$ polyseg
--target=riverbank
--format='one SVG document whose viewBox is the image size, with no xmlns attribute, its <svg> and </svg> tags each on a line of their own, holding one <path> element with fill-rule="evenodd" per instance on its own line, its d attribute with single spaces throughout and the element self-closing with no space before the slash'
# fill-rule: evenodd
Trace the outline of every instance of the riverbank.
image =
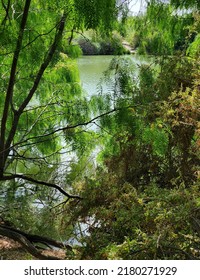
<svg viewBox="0 0 200 280">
<path fill-rule="evenodd" d="M 19 243 L 12 240 L 6 237 L 1 237 L 0 235 L 0 260 L 37 260 L 33 256 L 26 252 L 26 251 Z M 66 255 L 65 256 L 65 251 L 60 249 L 55 251 L 56 250 L 52 250 L 48 249 L 49 250 L 43 250 L 42 253 L 43 254 L 47 256 L 55 257 L 61 259 L 65 259 Z"/>
<path fill-rule="evenodd" d="M 83 55 L 120 55 L 131 54 L 135 53 L 135 52 L 131 46 L 127 41 L 123 40 L 123 38 L 117 34 L 115 34 L 110 38 L 99 38 L 96 40 L 89 38 L 85 37 L 81 37 L 76 40 L 76 44 L 78 44 L 82 51 Z"/>
<path fill-rule="evenodd" d="M 127 41 L 123 40 L 122 43 L 123 47 L 127 50 L 127 52 L 131 54 L 135 54 L 136 52 L 136 51 Z"/>
</svg>

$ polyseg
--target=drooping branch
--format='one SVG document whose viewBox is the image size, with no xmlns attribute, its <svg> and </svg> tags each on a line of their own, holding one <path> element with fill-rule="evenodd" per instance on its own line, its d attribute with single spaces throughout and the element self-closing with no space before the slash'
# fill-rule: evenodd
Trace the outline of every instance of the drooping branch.
<svg viewBox="0 0 200 280">
<path fill-rule="evenodd" d="M 128 106 L 119 108 L 115 108 L 111 110 L 101 114 L 85 122 L 79 123 L 72 125 L 68 125 L 64 127 L 59 128 L 51 131 L 51 132 L 44 134 L 36 136 L 33 136 L 20 141 L 6 148 L 2 151 L 0 149 L 0 154 L 6 152 L 6 150 L 9 154 L 9 150 L 15 148 L 15 147 L 26 143 L 32 140 L 35 140 L 40 139 L 40 141 L 36 141 L 35 143 L 31 143 L 30 145 L 37 143 L 46 142 L 44 141 L 49 141 L 48 139 L 46 140 L 41 140 L 42 138 L 46 138 L 60 132 L 63 132 L 72 129 L 82 126 L 86 126 L 90 124 L 94 124 L 96 125 L 95 121 L 105 116 L 109 115 L 113 113 L 124 109 L 131 108 L 139 106 L 139 104 L 138 104 L 134 106 L 132 105 Z M 140 106 L 142 106 L 141 104 Z"/>
<path fill-rule="evenodd" d="M 57 23 L 54 27 L 53 25 L 53 29 L 52 27 L 48 32 L 39 34 L 32 40 L 27 43 L 27 44 L 22 47 L 22 50 L 26 48 L 36 41 L 37 39 L 42 37 L 45 36 L 49 35 L 59 24 Z"/>
<path fill-rule="evenodd" d="M 56 184 L 47 182 L 45 181 L 38 180 L 31 177 L 25 176 L 27 175 L 17 174 L 13 174 L 5 176 L 4 176 L 0 178 L 0 181 L 3 181 L 17 179 L 21 179 L 29 182 L 32 183 L 40 185 L 43 185 L 57 190 L 65 196 L 71 199 L 76 199 L 81 200 L 82 198 L 80 196 L 76 195 L 72 195 L 68 193 L 62 188 Z"/>
<path fill-rule="evenodd" d="M 30 137 L 22 141 L 16 143 L 12 146 L 9 148 L 15 148 L 13 147 L 18 146 L 24 143 L 28 142 L 32 140 L 45 138 L 53 135 L 57 133 L 66 131 L 72 129 L 82 126 L 86 126 L 93 123 L 97 120 L 103 117 L 113 113 L 117 111 L 123 110 L 125 108 L 115 108 L 107 112 L 101 114 L 93 118 L 88 121 L 80 123 L 79 123 L 72 125 L 67 125 L 67 126 L 56 129 L 48 133 L 41 135 Z"/>
</svg>

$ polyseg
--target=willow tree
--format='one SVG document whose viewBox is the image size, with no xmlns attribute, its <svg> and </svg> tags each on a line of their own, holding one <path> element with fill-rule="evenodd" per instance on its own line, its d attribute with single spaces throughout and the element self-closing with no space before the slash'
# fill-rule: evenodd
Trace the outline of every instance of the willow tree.
<svg viewBox="0 0 200 280">
<path fill-rule="evenodd" d="M 90 28 L 107 32 L 111 29 L 117 16 L 117 6 L 115 0 L 94 1 L 76 0 L 55 1 L 23 0 L 2 0 L 0 6 L 0 36 L 1 40 L 0 51 L 0 83 L 1 87 L 0 102 L 0 159 L 1 203 L 0 207 L 1 221 L 0 233 L 21 242 L 29 251 L 37 257 L 43 258 L 30 242 L 38 241 L 38 236 L 28 235 L 8 225 L 4 220 L 8 219 L 18 226 L 29 220 L 28 228 L 32 224 L 36 224 L 33 207 L 34 203 L 43 201 L 39 213 L 43 213 L 47 202 L 53 202 L 59 198 L 66 201 L 70 199 L 81 200 L 80 196 L 69 193 L 69 186 L 66 185 L 62 175 L 66 176 L 68 169 L 68 163 L 72 157 L 67 155 L 75 148 L 82 148 L 84 143 L 92 143 L 84 148 L 87 152 L 93 144 L 94 140 L 92 133 L 87 133 L 87 125 L 91 123 L 87 99 L 83 96 L 79 85 L 78 74 L 75 62 L 64 53 L 67 44 L 71 44 L 74 32 Z M 45 239 L 45 243 L 56 244 L 51 240 Z M 44 228 L 48 231 L 47 222 Z M 27 229 L 22 224 L 21 229 Z"/>
</svg>

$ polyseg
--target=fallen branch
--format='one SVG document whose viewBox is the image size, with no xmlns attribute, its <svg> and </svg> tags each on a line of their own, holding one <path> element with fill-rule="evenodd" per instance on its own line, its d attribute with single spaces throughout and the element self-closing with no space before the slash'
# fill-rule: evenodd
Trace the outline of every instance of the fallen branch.
<svg viewBox="0 0 200 280">
<path fill-rule="evenodd" d="M 49 246 L 53 246 L 58 248 L 67 249 L 71 251 L 72 250 L 71 246 L 63 244 L 64 243 L 45 237 L 41 237 L 43 236 L 29 234 L 17 229 L 10 227 L 2 225 L 0 225 L 0 235 L 5 236 L 19 243 L 25 250 L 38 259 L 45 260 L 60 260 L 59 258 L 50 256 L 47 256 L 43 254 L 38 250 L 34 244 L 35 243 L 40 243 L 44 244 L 49 247 Z"/>
</svg>

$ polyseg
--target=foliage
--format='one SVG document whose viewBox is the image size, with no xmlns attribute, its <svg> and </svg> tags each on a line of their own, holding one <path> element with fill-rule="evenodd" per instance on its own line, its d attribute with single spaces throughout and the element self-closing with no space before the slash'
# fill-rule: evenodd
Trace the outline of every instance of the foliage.
<svg viewBox="0 0 200 280">
<path fill-rule="evenodd" d="M 36 232 L 41 230 L 45 234 L 56 236 L 61 222 L 61 218 L 56 218 L 58 211 L 54 211 L 54 207 L 61 202 L 66 203 L 72 196 L 67 192 L 71 190 L 66 182 L 66 178 L 69 173 L 70 165 L 74 158 L 83 157 L 89 154 L 94 145 L 93 133 L 88 131 L 87 126 L 90 122 L 90 109 L 79 85 L 79 75 L 76 62 L 73 58 L 81 54 L 80 47 L 72 45 L 73 34 L 83 29 L 93 28 L 102 32 L 109 33 L 117 17 L 116 1 L 78 1 L 74 0 L 64 1 L 37 1 L 33 0 L 19 1 L 11 1 L 1 1 L 0 8 L 0 35 L 1 39 L 0 54 L 0 84 L 1 88 L 0 103 L 0 170 L 1 190 L 0 194 L 1 214 L 21 229 Z M 83 150 L 83 145 L 91 141 L 91 145 L 87 145 L 87 149 Z M 79 201 L 79 195 L 72 197 Z M 66 229 L 65 234 L 69 234 Z"/>
<path fill-rule="evenodd" d="M 87 29 L 92 29 L 103 28 L 107 31 L 111 29 L 114 22 L 114 18 L 115 20 L 117 15 L 116 6 L 116 1 L 114 0 L 107 0 L 101 1 L 95 0 L 91 1 L 81 0 L 74 0 L 74 4 L 75 8 L 78 12 L 77 17 L 76 15 L 75 23 L 80 30 L 83 26 Z"/>
<path fill-rule="evenodd" d="M 200 23 L 200 16 L 199 12 L 195 12 L 197 13 L 194 13 L 194 18 L 195 20 L 193 26 L 191 26 L 190 31 L 190 38 L 193 37 L 194 37 L 193 41 L 192 42 L 189 46 L 187 50 L 187 55 L 188 55 L 194 58 L 198 58 L 199 56 L 199 49 L 200 43 L 199 39 Z"/>
<path fill-rule="evenodd" d="M 64 51 L 69 57 L 73 58 L 77 58 L 81 56 L 82 55 L 82 51 L 79 45 L 68 45 L 64 50 Z"/>
<path fill-rule="evenodd" d="M 78 213 L 80 222 L 87 223 L 87 216 L 94 217 L 88 227 L 89 235 L 85 235 L 81 241 L 87 246 L 80 248 L 81 258 L 86 259 L 188 259 L 199 258 L 199 230 L 195 228 L 195 223 L 199 218 L 199 209 L 198 205 L 199 193 L 199 188 L 195 187 L 189 190 L 181 186 L 170 190 L 163 188 L 162 191 L 154 184 L 146 186 L 141 190 L 135 189 L 134 186 L 126 182 L 119 181 L 115 174 L 110 175 L 107 171 L 99 176 L 97 181 L 87 181 L 84 195 L 87 197 L 87 201 Z"/>
<path fill-rule="evenodd" d="M 97 34 L 96 36 L 91 30 L 88 34 L 87 32 L 85 37 L 81 37 L 77 39 L 78 43 L 80 46 L 82 50 L 84 55 L 121 55 L 126 53 L 126 51 L 123 46 L 122 43 L 122 39 L 120 35 L 116 32 L 113 32 L 109 37 L 105 37 L 105 35 Z"/>
<path fill-rule="evenodd" d="M 127 31 L 132 29 L 132 38 L 128 35 L 128 39 L 132 44 L 134 48 L 138 48 L 138 53 L 141 54 L 166 55 L 170 55 L 175 53 L 178 51 L 186 51 L 190 44 L 194 39 L 190 31 L 195 23 L 195 13 L 189 12 L 186 13 L 178 11 L 172 6 L 161 2 L 152 1 L 147 7 L 146 13 L 130 18 L 127 22 Z"/>
<path fill-rule="evenodd" d="M 200 8 L 200 4 L 199 1 L 195 0 L 172 0 L 170 1 L 171 5 L 173 5 L 177 8 L 186 8 L 186 9 L 190 8 L 194 9 L 198 9 Z"/>
<path fill-rule="evenodd" d="M 139 82 L 134 76 L 134 71 L 129 60 L 114 59 L 105 78 L 111 83 L 110 72 L 114 74 L 113 85 L 109 93 L 110 99 L 105 95 L 99 97 L 96 109 L 100 112 L 108 110 L 107 106 L 114 107 L 115 112 L 111 115 L 101 119 L 100 125 L 109 133 L 104 132 L 105 138 L 104 143 L 105 147 L 100 156 L 101 162 L 94 175 L 74 182 L 74 186 L 79 186 L 83 200 L 81 204 L 76 206 L 76 211 L 72 214 L 73 220 L 77 220 L 87 226 L 87 234 L 83 234 L 79 241 L 84 245 L 79 250 L 78 258 L 89 259 L 192 259 L 199 258 L 199 229 L 197 225 L 199 220 L 199 188 L 198 181 L 199 159 L 199 146 L 198 142 L 199 128 L 199 86 L 198 65 L 188 58 L 177 57 L 176 59 L 167 59 L 161 62 L 159 70 L 154 71 L 151 64 L 140 67 Z M 163 84 L 170 79 L 170 85 L 164 88 Z M 184 77 L 190 73 L 190 80 Z M 174 69 L 170 73 L 166 69 Z"/>
<path fill-rule="evenodd" d="M 82 245 L 76 258 L 91 259 L 199 259 L 200 255 L 199 240 L 200 236 L 199 227 L 199 99 L 199 61 L 192 58 L 198 58 L 199 45 L 198 40 L 199 33 L 198 14 L 172 15 L 172 6 L 154 5 L 148 9 L 147 14 L 136 19 L 134 24 L 138 24 L 139 33 L 144 40 L 137 43 L 139 47 L 144 46 L 144 52 L 153 50 L 155 54 L 177 54 L 172 57 L 165 56 L 155 60 L 157 67 L 153 64 L 140 66 L 137 79 L 134 68 L 128 60 L 113 59 L 105 77 L 109 87 L 108 95 L 99 92 L 99 96 L 92 100 L 96 111 L 102 113 L 112 109 L 114 114 L 104 116 L 100 121 L 101 130 L 104 146 L 98 158 L 100 162 L 94 174 L 74 181 L 74 187 L 78 186 L 82 196 L 86 199 L 77 207 L 72 217 L 87 227 L 87 231 L 83 233 L 79 240 Z M 149 30 L 155 30 L 150 43 L 148 35 Z M 175 50 L 183 51 L 179 55 Z M 159 16 L 155 18 L 155 10 Z M 145 20 L 148 24 L 144 25 Z"/>
<path fill-rule="evenodd" d="M 197 10 L 199 2 L 192 0 L 172 0 L 170 5 L 156 0 L 149 1 L 147 12 L 134 18 L 127 19 L 126 1 L 120 16 L 121 24 L 116 24 L 118 9 L 114 0 L 94 1 L 77 0 L 63 1 L 12 1 L 1 1 L 0 12 L 1 17 L 0 28 L 1 42 L 0 51 L 0 84 L 2 91 L 0 98 L 0 178 L 1 182 L 0 197 L 0 215 L 19 229 L 37 234 L 41 233 L 65 241 L 74 238 L 77 248 L 68 258 L 97 259 L 200 259 L 199 243 L 200 239 L 199 156 L 199 83 L 199 14 Z M 104 79 L 108 86 L 107 93 L 103 93 L 99 84 L 98 94 L 88 99 L 83 93 L 79 83 L 79 75 L 75 59 L 82 53 L 76 41 L 88 52 L 88 43 L 83 39 L 78 38 L 77 34 L 94 28 L 98 33 L 92 33 L 90 52 L 116 54 L 124 54 L 121 34 L 125 35 L 134 26 L 133 43 L 140 53 L 149 53 L 157 55 L 164 55 L 153 62 L 136 68 L 129 58 L 114 58 L 105 74 Z M 180 13 L 175 9 L 184 7 L 193 9 L 186 13 Z M 95 124 L 98 128 L 94 130 L 89 129 L 89 124 Z M 114 26 L 119 32 L 111 32 Z M 123 23 L 129 27 L 125 31 Z M 0 229 L 5 229 L 0 223 Z"/>
</svg>

